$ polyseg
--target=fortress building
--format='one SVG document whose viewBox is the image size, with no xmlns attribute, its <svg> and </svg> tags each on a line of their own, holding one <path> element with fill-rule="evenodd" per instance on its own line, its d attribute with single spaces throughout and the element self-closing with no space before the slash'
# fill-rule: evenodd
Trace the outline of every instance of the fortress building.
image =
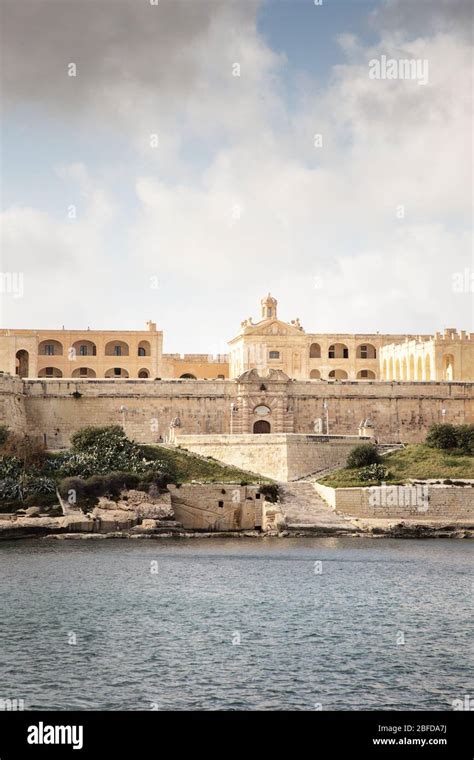
<svg viewBox="0 0 474 760">
<path fill-rule="evenodd" d="M 60 449 L 67 446 L 73 433 L 85 425 L 121 424 L 129 436 L 140 442 L 175 441 L 194 446 L 207 445 L 206 453 L 216 458 L 241 436 L 246 456 L 251 456 L 265 432 L 267 442 L 275 436 L 283 436 L 287 465 L 295 468 L 306 439 L 320 435 L 337 447 L 340 436 L 374 436 L 383 443 L 423 441 L 430 425 L 441 422 L 474 423 L 474 335 L 448 328 L 443 335 L 332 334 L 306 333 L 298 319 L 286 322 L 278 318 L 278 302 L 270 294 L 262 299 L 259 320 L 245 319 L 238 334 L 229 341 L 229 356 L 163 354 L 163 333 L 150 321 L 145 331 L 0 330 L 0 423 L 7 423 L 11 429 L 37 437 L 47 448 Z"/>
<path fill-rule="evenodd" d="M 215 356 L 204 354 L 163 354 L 163 334 L 152 321 L 147 322 L 147 329 L 143 331 L 50 330 L 0 329 L 0 371 L 23 378 L 142 379 L 223 380 L 234 379 L 253 369 L 264 374 L 273 369 L 283 373 L 293 380 L 337 382 L 342 381 L 363 382 L 374 381 L 427 382 L 474 381 L 474 334 L 450 329 L 434 335 L 319 333 L 307 333 L 297 318 L 287 323 L 278 319 L 278 301 L 269 294 L 261 300 L 260 318 L 255 323 L 251 317 L 243 321 L 239 333 L 229 341 L 229 354 Z"/>
</svg>

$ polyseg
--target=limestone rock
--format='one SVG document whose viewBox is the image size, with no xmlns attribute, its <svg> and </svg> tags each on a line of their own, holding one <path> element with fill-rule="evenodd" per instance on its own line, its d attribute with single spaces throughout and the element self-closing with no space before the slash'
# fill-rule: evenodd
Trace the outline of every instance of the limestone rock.
<svg viewBox="0 0 474 760">
<path fill-rule="evenodd" d="M 41 511 L 39 507 L 35 507 L 34 506 L 27 508 L 25 511 L 25 516 L 30 517 L 36 517 L 40 515 Z"/>
</svg>

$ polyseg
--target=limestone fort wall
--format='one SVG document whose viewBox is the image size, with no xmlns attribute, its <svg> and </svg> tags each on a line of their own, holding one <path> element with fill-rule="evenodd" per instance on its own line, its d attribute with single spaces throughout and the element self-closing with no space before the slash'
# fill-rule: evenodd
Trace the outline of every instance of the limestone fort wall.
<svg viewBox="0 0 474 760">
<path fill-rule="evenodd" d="M 414 442 L 423 440 L 429 426 L 435 422 L 474 423 L 474 383 L 462 382 L 344 382 L 286 381 L 242 384 L 234 380 L 165 380 L 161 381 L 122 379 L 19 379 L 4 374 L 0 378 L 0 423 L 7 423 L 13 430 L 26 431 L 43 439 L 49 448 L 60 448 L 68 445 L 72 433 L 85 425 L 122 424 L 129 436 L 141 442 L 155 442 L 169 435 L 171 420 L 178 421 L 177 432 L 188 435 L 217 434 L 230 434 L 232 403 L 234 409 L 232 422 L 234 433 L 251 433 L 254 418 L 248 411 L 256 404 L 267 404 L 272 410 L 269 417 L 272 433 L 315 433 L 315 421 L 325 418 L 324 400 L 328 404 L 329 432 L 333 435 L 356 435 L 361 420 L 371 418 L 379 442 Z"/>
</svg>

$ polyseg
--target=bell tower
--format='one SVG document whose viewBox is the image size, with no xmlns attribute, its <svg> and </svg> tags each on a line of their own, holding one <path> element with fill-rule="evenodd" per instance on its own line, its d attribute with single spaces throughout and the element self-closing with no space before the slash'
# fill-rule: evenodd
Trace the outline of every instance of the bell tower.
<svg viewBox="0 0 474 760">
<path fill-rule="evenodd" d="M 261 300 L 261 316 L 263 320 L 277 318 L 277 300 L 269 294 Z"/>
</svg>

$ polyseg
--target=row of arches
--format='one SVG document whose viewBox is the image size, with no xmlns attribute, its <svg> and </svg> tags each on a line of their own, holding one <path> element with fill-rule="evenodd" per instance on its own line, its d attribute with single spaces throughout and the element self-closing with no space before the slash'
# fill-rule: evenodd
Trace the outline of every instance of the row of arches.
<svg viewBox="0 0 474 760">
<path fill-rule="evenodd" d="M 95 370 L 89 367 L 79 367 L 73 370 L 71 377 L 76 378 L 96 378 L 97 376 Z M 63 377 L 63 372 L 57 367 L 51 366 L 39 370 L 38 377 L 45 378 L 59 378 Z M 116 377 L 127 378 L 130 376 L 128 370 L 114 367 L 107 370 L 105 373 L 104 377 L 109 378 Z M 138 371 L 138 378 L 146 379 L 150 377 L 150 373 L 148 369 L 144 368 Z"/>
<path fill-rule="evenodd" d="M 341 369 L 333 369 L 328 374 L 328 379 L 344 380 L 348 379 L 348 374 L 345 370 Z M 371 370 L 365 369 L 357 372 L 356 379 L 361 380 L 375 380 L 376 376 L 375 372 Z M 312 369 L 310 373 L 310 379 L 322 379 L 320 371 L 316 369 Z"/>
<path fill-rule="evenodd" d="M 424 357 L 420 356 L 416 358 L 413 354 L 408 357 L 384 359 L 382 370 L 383 380 L 406 381 L 430 381 L 432 378 L 432 367 L 431 358 L 429 354 Z"/>
<path fill-rule="evenodd" d="M 83 339 L 74 342 L 70 347 L 67 347 L 67 354 L 77 356 L 97 356 L 97 346 L 92 340 Z M 38 346 L 38 354 L 42 356 L 60 356 L 64 355 L 65 351 L 62 343 L 56 339 L 52 340 L 47 339 L 40 342 Z M 104 350 L 104 356 L 130 356 L 130 347 L 125 341 L 119 340 L 114 340 L 106 343 Z M 149 341 L 143 340 L 138 343 L 137 352 L 137 356 L 151 356 L 151 347 Z"/>
<path fill-rule="evenodd" d="M 347 345 L 343 343 L 334 343 L 329 346 L 328 351 L 328 359 L 349 359 L 349 349 Z M 356 347 L 356 359 L 376 359 L 377 355 L 376 348 L 371 344 L 365 343 L 367 344 L 361 344 Z M 312 343 L 309 350 L 309 358 L 321 358 L 322 354 L 320 343 Z"/>
</svg>

